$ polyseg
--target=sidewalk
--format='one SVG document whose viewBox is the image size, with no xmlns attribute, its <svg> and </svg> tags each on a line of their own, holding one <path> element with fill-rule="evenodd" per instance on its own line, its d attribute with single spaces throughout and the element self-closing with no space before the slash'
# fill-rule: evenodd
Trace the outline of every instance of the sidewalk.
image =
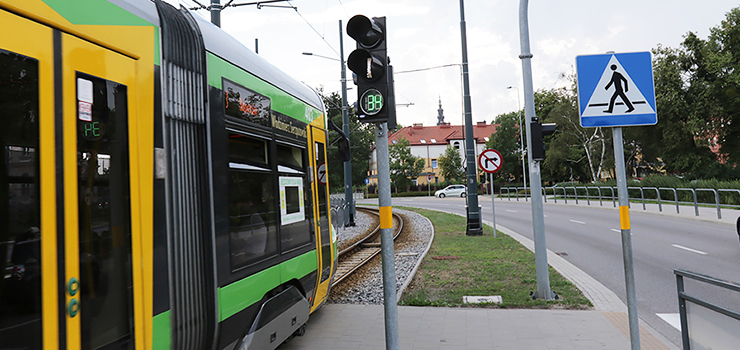
<svg viewBox="0 0 740 350">
<path fill-rule="evenodd" d="M 629 340 L 614 324 L 607 314 L 597 311 L 498 309 L 416 307 L 399 306 L 398 313 L 400 349 L 459 349 L 463 350 L 492 349 L 526 350 L 554 349 L 583 350 L 606 349 L 623 350 L 631 348 Z M 348 305 L 328 304 L 311 316 L 305 336 L 294 338 L 290 343 L 280 346 L 280 350 L 298 349 L 311 350 L 385 350 L 383 305 Z M 648 347 L 643 344 L 643 349 L 662 349 L 658 347 Z"/>
<path fill-rule="evenodd" d="M 458 349 L 462 350 L 503 349 L 519 350 L 564 349 L 630 349 L 627 307 L 612 291 L 563 258 L 548 250 L 548 264 L 577 286 L 594 305 L 594 310 L 557 310 L 458 308 L 420 307 L 398 306 L 399 340 L 400 349 Z M 305 336 L 294 338 L 290 343 L 281 345 L 278 350 L 385 350 L 384 309 L 382 305 L 327 304 L 310 316 Z M 658 206 L 646 204 L 647 213 L 678 216 L 717 222 L 735 223 L 738 211 L 722 210 L 723 218 L 719 221 L 713 208 L 700 208 L 700 217 L 695 216 L 693 207 L 680 207 L 680 214 L 675 214 L 675 207 L 664 205 L 662 213 L 658 211 Z M 641 350 L 679 350 L 676 346 L 646 324 L 640 322 Z M 498 230 L 512 237 L 532 251 L 534 246 L 531 240 L 498 224 Z M 642 203 L 633 203 L 631 212 L 642 212 Z M 549 198 L 546 205 L 566 205 L 561 199 L 557 204 Z M 605 202 L 603 208 L 611 208 L 611 202 Z M 592 201 L 591 206 L 599 207 L 598 201 Z M 568 200 L 568 205 L 575 205 L 575 200 Z M 587 205 L 584 198 L 578 205 Z M 483 222 L 492 226 L 491 222 Z"/>
</svg>

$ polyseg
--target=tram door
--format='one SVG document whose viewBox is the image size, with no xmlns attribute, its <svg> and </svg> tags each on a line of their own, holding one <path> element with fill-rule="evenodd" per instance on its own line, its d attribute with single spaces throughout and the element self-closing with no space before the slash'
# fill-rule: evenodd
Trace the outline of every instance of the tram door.
<svg viewBox="0 0 740 350">
<path fill-rule="evenodd" d="M 0 151 L 0 254 L 0 349 L 36 349 L 57 347 L 58 302 L 56 244 L 56 220 L 53 111 L 53 74 L 52 29 L 0 10 Z"/>
<path fill-rule="evenodd" d="M 134 98 L 135 65 L 133 60 L 88 42 L 4 11 L 0 10 L 0 158 L 0 261 L 2 265 L 0 284 L 0 348 L 39 349 L 128 349 L 134 347 L 134 294 L 132 270 L 131 186 L 129 179 L 129 124 L 136 114 L 129 101 Z"/>
<path fill-rule="evenodd" d="M 134 349 L 134 294 L 132 270 L 132 230 L 130 148 L 136 138 L 129 138 L 129 126 L 135 125 L 136 108 L 129 108 L 135 98 L 135 63 L 132 59 L 72 36 L 61 34 L 63 117 L 62 128 L 62 142 L 56 145 L 63 148 L 63 168 L 64 228 L 64 274 L 67 346 L 76 349 Z"/>
<path fill-rule="evenodd" d="M 313 183 L 316 203 L 314 217 L 317 218 L 317 228 L 318 238 L 317 240 L 320 244 L 318 251 L 318 269 L 319 273 L 315 302 L 312 309 L 318 306 L 318 301 L 322 300 L 329 290 L 330 279 L 333 260 L 333 254 L 331 242 L 330 223 L 329 213 L 330 213 L 327 182 L 328 176 L 326 162 L 326 144 L 325 146 L 326 135 L 325 131 L 311 126 L 311 133 L 313 146 L 312 153 L 312 162 L 315 180 Z"/>
</svg>

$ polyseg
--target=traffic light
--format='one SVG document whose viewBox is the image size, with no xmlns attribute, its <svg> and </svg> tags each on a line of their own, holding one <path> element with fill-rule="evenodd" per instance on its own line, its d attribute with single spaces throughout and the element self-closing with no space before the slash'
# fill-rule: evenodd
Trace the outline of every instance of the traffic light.
<svg viewBox="0 0 740 350">
<path fill-rule="evenodd" d="M 328 118 L 328 123 L 329 129 L 334 131 L 338 133 L 339 137 L 335 142 L 337 141 L 339 158 L 344 162 L 351 161 L 351 154 L 349 140 L 348 136 L 337 126 Z"/>
<path fill-rule="evenodd" d="M 393 107 L 390 103 L 392 99 L 389 95 L 389 86 L 388 61 L 386 49 L 385 17 L 374 17 L 370 19 L 362 15 L 356 15 L 350 19 L 347 25 L 347 34 L 356 41 L 356 49 L 348 56 L 347 63 L 348 68 L 355 73 L 355 82 L 358 87 L 358 108 L 356 112 L 360 121 L 378 123 L 387 122 L 390 114 L 389 110 Z"/>
<path fill-rule="evenodd" d="M 531 152 L 533 161 L 534 160 L 540 161 L 544 160 L 545 154 L 545 147 L 543 137 L 550 135 L 556 131 L 556 124 L 554 123 L 541 124 L 537 118 L 533 118 L 534 120 L 530 123 L 531 132 L 532 148 Z"/>
</svg>

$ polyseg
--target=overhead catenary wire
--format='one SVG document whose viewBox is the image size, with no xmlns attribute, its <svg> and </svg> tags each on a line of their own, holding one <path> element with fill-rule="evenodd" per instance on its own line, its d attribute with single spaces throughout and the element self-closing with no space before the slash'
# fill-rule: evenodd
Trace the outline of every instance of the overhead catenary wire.
<svg viewBox="0 0 740 350">
<path fill-rule="evenodd" d="M 286 0 L 290 6 L 292 6 L 295 10 L 298 15 L 302 18 L 321 39 L 335 52 L 337 56 L 341 56 L 340 55 L 334 47 L 326 40 L 324 36 L 319 33 L 316 29 L 300 12 L 297 7 L 293 6 L 291 2 L 288 0 Z"/>
<path fill-rule="evenodd" d="M 449 64 L 438 66 L 410 70 L 400 71 L 394 72 L 394 74 L 398 74 L 416 72 L 430 70 L 440 68 L 455 66 L 461 66 L 461 64 L 457 63 L 452 63 L 454 64 Z"/>
</svg>

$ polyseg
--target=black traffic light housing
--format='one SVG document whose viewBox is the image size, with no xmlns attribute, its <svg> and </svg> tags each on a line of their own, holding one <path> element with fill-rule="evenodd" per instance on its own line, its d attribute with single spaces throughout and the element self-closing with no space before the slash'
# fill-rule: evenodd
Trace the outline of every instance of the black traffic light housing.
<svg viewBox="0 0 740 350">
<path fill-rule="evenodd" d="M 378 123 L 387 122 L 391 114 L 390 109 L 394 107 L 391 103 L 393 99 L 389 93 L 389 83 L 392 79 L 389 73 L 389 63 L 386 50 L 386 17 L 380 17 L 368 18 L 362 15 L 356 15 L 350 19 L 347 25 L 347 34 L 356 41 L 356 49 L 348 56 L 347 63 L 348 68 L 353 71 L 355 83 L 358 87 L 358 104 L 356 112 L 360 121 Z"/>
<path fill-rule="evenodd" d="M 533 160 L 540 161 L 544 160 L 545 156 L 545 148 L 544 141 L 543 137 L 550 135 L 554 133 L 556 129 L 556 123 L 551 123 L 543 124 L 539 122 L 538 118 L 534 118 L 530 125 L 531 133 L 532 147 L 531 154 Z"/>
<path fill-rule="evenodd" d="M 346 134 L 329 119 L 328 122 L 329 129 L 337 132 L 339 136 L 336 142 L 338 143 L 338 152 L 340 159 L 344 162 L 351 161 L 351 156 L 350 149 L 349 138 Z"/>
</svg>

